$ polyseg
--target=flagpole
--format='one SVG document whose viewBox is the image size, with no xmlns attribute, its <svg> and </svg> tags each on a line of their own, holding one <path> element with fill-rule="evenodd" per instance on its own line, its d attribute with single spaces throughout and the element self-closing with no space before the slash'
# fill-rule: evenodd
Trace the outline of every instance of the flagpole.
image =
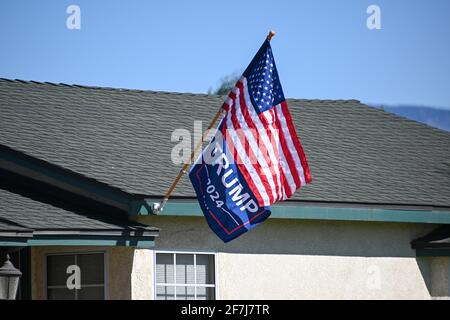
<svg viewBox="0 0 450 320">
<path fill-rule="evenodd" d="M 202 138 L 197 144 L 191 154 L 188 162 L 183 165 L 176 177 L 162 199 L 159 203 L 154 203 L 152 209 L 154 214 L 161 213 L 166 203 L 169 199 L 183 175 L 187 172 L 188 166 L 191 164 L 194 157 L 198 150 L 202 145 L 206 135 L 215 125 L 224 110 L 225 102 L 217 112 L 209 125 L 207 130 L 202 134 Z M 272 29 L 267 36 L 265 40 L 270 41 L 275 35 L 275 33 Z"/>
<path fill-rule="evenodd" d="M 272 30 L 270 30 L 268 35 L 266 39 L 269 41 L 271 41 L 271 39 L 275 36 L 276 32 Z"/>
</svg>

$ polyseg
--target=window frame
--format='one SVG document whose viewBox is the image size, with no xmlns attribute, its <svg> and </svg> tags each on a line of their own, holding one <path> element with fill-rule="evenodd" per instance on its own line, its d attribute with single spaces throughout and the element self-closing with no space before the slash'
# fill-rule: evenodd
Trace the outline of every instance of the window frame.
<svg viewBox="0 0 450 320">
<path fill-rule="evenodd" d="M 178 250 L 163 249 L 159 250 L 154 250 L 153 253 L 153 299 L 157 301 L 157 287 L 158 285 L 156 279 L 156 258 L 157 254 L 170 254 L 174 255 L 174 275 L 176 280 L 176 255 L 181 254 L 194 255 L 194 262 L 195 270 L 194 272 L 195 284 L 182 284 L 170 283 L 158 284 L 168 287 L 175 287 L 174 294 L 174 300 L 176 300 L 176 287 L 194 287 L 194 300 L 200 301 L 196 299 L 197 297 L 197 287 L 214 288 L 214 300 L 218 300 L 219 295 L 218 276 L 218 253 L 215 251 L 202 251 L 182 250 Z M 214 284 L 197 284 L 196 259 L 196 255 L 208 255 L 213 256 L 214 262 Z"/>
<path fill-rule="evenodd" d="M 108 260 L 109 262 L 108 253 L 109 252 L 102 250 L 98 251 L 75 251 L 53 252 L 48 252 L 44 254 L 43 271 L 42 269 L 44 282 L 43 291 L 43 296 L 45 300 L 48 300 L 48 291 L 49 287 L 47 279 L 47 269 L 48 267 L 47 262 L 49 256 L 75 256 L 75 262 L 76 260 L 76 255 L 103 254 L 103 263 L 104 275 L 103 273 L 104 281 L 103 285 L 104 289 L 104 300 L 109 300 L 109 267 Z M 100 287 L 100 283 L 95 285 L 85 285 L 85 287 Z M 66 286 L 49 286 L 55 288 L 66 288 Z M 75 296 L 77 299 L 77 293 L 75 290 Z M 78 299 L 74 300 L 78 302 Z"/>
</svg>

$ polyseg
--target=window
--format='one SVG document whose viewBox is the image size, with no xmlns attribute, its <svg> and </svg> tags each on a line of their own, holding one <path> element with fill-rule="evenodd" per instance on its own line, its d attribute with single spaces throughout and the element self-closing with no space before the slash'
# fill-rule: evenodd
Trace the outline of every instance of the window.
<svg viewBox="0 0 450 320">
<path fill-rule="evenodd" d="M 216 292 L 215 279 L 215 267 L 214 254 L 180 253 L 169 253 L 156 253 L 155 284 L 156 300 L 211 300 L 215 299 Z"/>
<path fill-rule="evenodd" d="M 47 299 L 52 300 L 101 300 L 105 299 L 105 278 L 104 253 L 81 253 L 79 254 L 52 254 L 47 256 Z M 72 265 L 77 265 L 80 269 L 80 289 L 69 289 L 67 286 L 67 279 L 74 273 L 67 273 L 67 268 Z"/>
</svg>

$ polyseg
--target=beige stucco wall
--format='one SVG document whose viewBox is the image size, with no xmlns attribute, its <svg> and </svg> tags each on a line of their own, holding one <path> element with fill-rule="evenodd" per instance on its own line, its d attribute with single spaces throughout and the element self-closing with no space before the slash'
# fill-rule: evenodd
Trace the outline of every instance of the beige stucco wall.
<svg viewBox="0 0 450 320">
<path fill-rule="evenodd" d="M 108 299 L 153 299 L 153 285 L 154 250 L 204 251 L 216 253 L 218 298 L 223 299 L 413 299 L 449 298 L 449 258 L 415 258 L 415 251 L 410 248 L 410 241 L 432 230 L 436 226 L 421 224 L 288 220 L 270 219 L 250 232 L 227 244 L 222 243 L 210 230 L 203 218 L 161 217 L 145 217 L 142 221 L 161 228 L 160 236 L 156 240 L 155 250 L 118 247 L 32 247 L 32 293 L 34 299 L 43 299 L 45 295 L 44 261 L 46 253 L 100 251 L 106 252 L 108 279 Z"/>
<path fill-rule="evenodd" d="M 448 257 L 433 257 L 430 261 L 430 279 L 432 296 L 437 299 L 449 299 L 450 293 L 450 284 L 449 280 L 450 274 L 450 261 Z"/>
<path fill-rule="evenodd" d="M 410 248 L 410 241 L 437 227 L 433 225 L 397 223 L 292 220 L 270 219 L 250 232 L 227 244 L 222 243 L 210 230 L 203 218 L 181 217 L 145 217 L 138 220 L 161 228 L 160 236 L 157 240 L 155 250 L 170 250 L 209 251 L 217 253 L 217 265 L 218 299 L 429 299 L 435 297 L 448 295 L 448 258 L 415 258 L 415 251 Z"/>
<path fill-rule="evenodd" d="M 153 250 L 145 249 L 135 249 L 134 254 L 133 265 L 131 281 L 132 291 L 132 300 L 149 300 L 153 299 L 153 286 L 152 288 L 153 280 Z"/>
</svg>

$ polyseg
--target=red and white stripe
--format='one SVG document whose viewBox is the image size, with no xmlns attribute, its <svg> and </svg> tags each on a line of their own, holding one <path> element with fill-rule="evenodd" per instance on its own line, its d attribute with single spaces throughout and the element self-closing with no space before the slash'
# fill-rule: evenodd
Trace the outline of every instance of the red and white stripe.
<svg viewBox="0 0 450 320">
<path fill-rule="evenodd" d="M 296 133 L 286 102 L 284 101 L 270 109 L 258 114 L 250 99 L 248 91 L 246 78 L 242 76 L 230 94 L 225 104 L 226 115 L 224 121 L 223 134 L 228 147 L 236 163 L 258 200 L 260 206 L 269 206 L 278 201 L 288 199 L 298 188 L 312 181 L 307 161 L 302 147 Z"/>
</svg>

